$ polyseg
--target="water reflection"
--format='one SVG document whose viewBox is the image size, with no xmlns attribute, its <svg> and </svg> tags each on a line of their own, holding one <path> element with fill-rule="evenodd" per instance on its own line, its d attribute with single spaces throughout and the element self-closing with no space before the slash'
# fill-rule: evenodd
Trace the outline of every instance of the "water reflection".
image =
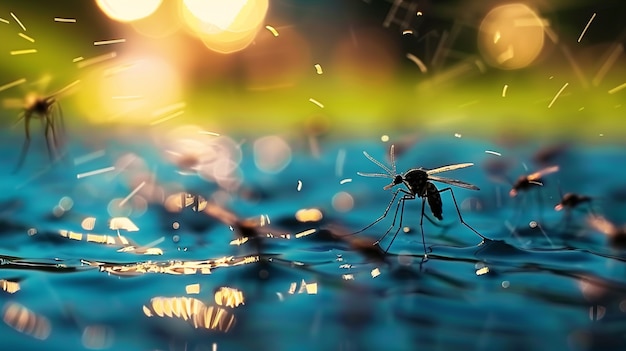
<svg viewBox="0 0 626 351">
<path fill-rule="evenodd" d="M 223 332 L 229 332 L 234 325 L 236 320 L 235 316 L 226 309 L 219 307 L 210 305 L 206 305 L 198 299 L 185 297 L 156 297 L 151 299 L 149 304 L 143 306 L 143 313 L 148 317 L 152 317 L 156 316 L 161 317 L 178 318 L 189 322 L 195 328 L 201 328 Z"/>
<path fill-rule="evenodd" d="M 8 325 L 19 332 L 23 333 L 37 339 L 44 340 L 49 337 L 52 329 L 49 319 L 42 315 L 35 313 L 19 303 L 12 302 L 8 302 L 4 304 L 3 313 L 3 321 Z"/>
</svg>

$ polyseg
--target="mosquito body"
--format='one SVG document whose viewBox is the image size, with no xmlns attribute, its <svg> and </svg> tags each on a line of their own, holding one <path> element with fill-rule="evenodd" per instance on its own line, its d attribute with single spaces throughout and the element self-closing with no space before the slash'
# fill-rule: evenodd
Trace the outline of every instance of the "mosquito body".
<svg viewBox="0 0 626 351">
<path fill-rule="evenodd" d="M 559 166 L 551 166 L 553 167 L 548 167 L 534 173 L 526 175 L 521 175 L 516 181 L 513 185 L 509 193 L 510 197 L 514 197 L 518 195 L 520 191 L 526 191 L 535 186 L 543 186 L 542 177 L 548 174 L 556 172 L 559 170 Z"/>
<path fill-rule="evenodd" d="M 39 118 L 42 122 L 44 129 L 44 135 L 48 152 L 50 159 L 54 161 L 60 156 L 59 151 L 61 146 L 61 142 L 59 133 L 62 132 L 57 128 L 63 128 L 63 114 L 61 108 L 54 95 L 46 97 L 40 97 L 33 95 L 29 95 L 26 100 L 26 104 L 21 114 L 19 120 L 24 119 L 25 131 L 25 140 L 16 166 L 14 172 L 17 172 L 21 167 L 24 161 L 30 145 L 31 136 L 30 135 L 30 123 L 32 118 Z"/>
<path fill-rule="evenodd" d="M 571 210 L 583 204 L 587 203 L 591 203 L 592 198 L 588 196 L 571 193 L 567 193 L 562 196 L 561 201 L 553 208 L 557 211 L 566 210 Z"/>
<path fill-rule="evenodd" d="M 394 234 L 392 239 L 384 252 L 388 251 L 402 226 L 405 201 L 418 198 L 422 198 L 422 207 L 420 221 L 420 225 L 424 249 L 425 258 L 427 255 L 423 228 L 424 208 L 424 203 L 427 201 L 433 215 L 439 220 L 443 220 L 443 215 L 442 202 L 440 193 L 449 190 L 453 200 L 460 220 L 463 224 L 483 239 L 487 239 L 470 226 L 463 220 L 455 198 L 453 190 L 449 187 L 442 189 L 438 189 L 432 181 L 439 182 L 472 190 L 480 190 L 477 186 L 463 181 L 435 176 L 434 174 L 440 173 L 473 166 L 473 163 L 464 163 L 445 166 L 429 170 L 422 168 L 417 168 L 411 169 L 403 174 L 397 174 L 394 156 L 394 146 L 392 145 L 390 151 L 391 168 L 384 165 L 379 161 L 375 159 L 366 152 L 363 153 L 368 159 L 383 169 L 387 173 L 366 173 L 358 172 L 359 175 L 367 177 L 379 177 L 392 179 L 392 182 L 383 188 L 385 191 L 391 189 L 397 185 L 404 185 L 404 187 L 400 187 L 395 190 L 392 198 L 384 212 L 379 218 L 367 226 L 352 234 L 357 234 L 371 227 L 386 217 L 392 205 L 400 193 L 402 193 L 400 198 L 397 203 L 392 224 L 383 235 L 375 242 L 379 244 L 389 233 L 394 226 L 398 215 L 398 210 L 400 210 L 400 220 L 398 228 Z"/>
</svg>

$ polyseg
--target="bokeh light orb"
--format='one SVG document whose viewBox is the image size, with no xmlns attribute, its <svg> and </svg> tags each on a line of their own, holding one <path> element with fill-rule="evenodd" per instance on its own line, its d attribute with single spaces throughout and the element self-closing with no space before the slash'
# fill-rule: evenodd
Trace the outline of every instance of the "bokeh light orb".
<svg viewBox="0 0 626 351">
<path fill-rule="evenodd" d="M 180 13 L 183 21 L 192 34 L 200 38 L 207 48 L 213 51 L 221 53 L 230 53 L 242 50 L 251 44 L 258 32 L 262 27 L 269 5 L 269 0 L 232 0 L 228 1 L 216 0 L 183 0 L 180 9 Z"/>
<path fill-rule="evenodd" d="M 139 33 L 144 36 L 152 38 L 164 38 L 177 32 L 182 26 L 182 22 L 178 13 L 178 1 L 166 1 L 161 4 L 156 11 L 147 17 L 130 22 L 130 25 Z"/>
<path fill-rule="evenodd" d="M 253 148 L 254 156 L 254 161 L 257 168 L 266 173 L 273 174 L 277 174 L 286 168 L 291 161 L 292 155 L 291 148 L 287 142 L 281 137 L 274 135 L 270 135 L 255 140 Z"/>
<path fill-rule="evenodd" d="M 145 18 L 149 16 L 157 10 L 161 4 L 163 0 L 96 0 L 98 7 L 111 19 L 122 22 L 130 22 Z"/>
<path fill-rule="evenodd" d="M 478 47 L 485 61 L 493 67 L 509 70 L 524 68 L 533 63 L 544 47 L 544 23 L 534 10 L 524 4 L 514 3 L 495 7 L 487 13 L 480 25 L 478 36 Z"/>
<path fill-rule="evenodd" d="M 239 167 L 242 157 L 242 152 L 239 143 L 230 137 L 218 135 L 214 135 L 195 125 L 184 125 L 173 129 L 163 136 L 162 144 L 164 157 L 179 168 L 178 173 L 185 176 L 197 176 L 204 180 L 215 183 L 222 188 L 230 191 L 238 188 L 242 181 L 242 173 Z"/>
</svg>

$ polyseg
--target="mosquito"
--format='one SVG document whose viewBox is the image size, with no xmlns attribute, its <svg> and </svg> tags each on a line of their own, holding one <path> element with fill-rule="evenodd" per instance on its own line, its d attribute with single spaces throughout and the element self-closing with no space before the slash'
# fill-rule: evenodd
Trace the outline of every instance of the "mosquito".
<svg viewBox="0 0 626 351">
<path fill-rule="evenodd" d="M 394 190 L 392 198 L 381 216 L 370 224 L 353 234 L 363 232 L 385 218 L 397 197 L 401 193 L 401 198 L 397 202 L 392 224 L 387 230 L 375 243 L 379 244 L 389 233 L 394 226 L 400 209 L 400 219 L 398 228 L 384 252 L 388 251 L 402 226 L 405 203 L 407 200 L 422 199 L 420 225 L 424 251 L 424 257 L 427 258 L 427 252 L 423 227 L 423 221 L 425 214 L 424 204 L 427 200 L 433 216 L 440 220 L 443 220 L 442 202 L 440 192 L 450 191 L 460 222 L 484 240 L 488 239 L 474 229 L 463 220 L 452 187 L 447 187 L 439 190 L 431 181 L 435 181 L 471 190 L 480 190 L 477 186 L 463 181 L 435 176 L 434 174 L 450 171 L 473 166 L 473 163 L 464 163 L 445 166 L 429 170 L 422 168 L 416 168 L 410 169 L 403 174 L 397 173 L 394 155 L 394 144 L 390 149 L 390 156 L 391 168 L 387 167 L 364 151 L 364 156 L 387 173 L 367 173 L 357 172 L 358 175 L 366 177 L 379 177 L 392 179 L 391 183 L 382 188 L 388 190 L 398 185 L 405 185 Z"/>
<path fill-rule="evenodd" d="M 611 222 L 605 218 L 601 216 L 595 215 L 590 215 L 587 219 L 589 226 L 607 236 L 610 245 L 615 248 L 622 249 L 626 248 L 626 226 L 619 227 Z"/>
<path fill-rule="evenodd" d="M 560 202 L 553 208 L 557 211 L 565 210 L 569 211 L 585 203 L 591 203 L 592 199 L 591 197 L 585 195 L 581 195 L 574 193 L 567 193 L 562 196 Z"/>
<path fill-rule="evenodd" d="M 23 111 L 20 115 L 18 121 L 24 119 L 25 133 L 25 140 L 20 153 L 17 165 L 14 170 L 15 173 L 21 168 L 28 152 L 31 140 L 30 131 L 30 123 L 32 118 L 37 118 L 41 119 L 44 129 L 44 135 L 49 156 L 52 161 L 56 160 L 59 156 L 59 150 L 61 146 L 61 142 L 58 128 L 63 128 L 63 115 L 62 110 L 54 95 L 45 97 L 41 97 L 34 95 L 27 96 L 25 107 Z"/>
<path fill-rule="evenodd" d="M 29 149 L 31 139 L 30 130 L 30 123 L 33 118 L 37 118 L 41 120 L 45 137 L 48 154 L 52 161 L 56 161 L 62 156 L 60 150 L 62 148 L 64 129 L 63 112 L 60 104 L 57 99 L 61 96 L 71 92 L 74 87 L 78 85 L 81 81 L 77 80 L 49 95 L 44 96 L 34 93 L 28 94 L 25 99 L 23 104 L 19 102 L 23 111 L 19 114 L 18 122 L 24 119 L 25 135 L 25 140 L 15 168 L 14 173 L 18 171 L 22 167 Z M 4 100 L 6 105 L 8 100 Z"/>
<path fill-rule="evenodd" d="M 509 192 L 509 196 L 513 197 L 517 196 L 520 191 L 525 191 L 529 189 L 534 186 L 543 186 L 542 177 L 548 174 L 556 172 L 559 170 L 559 166 L 551 166 L 538 171 L 531 174 L 525 175 L 521 175 L 516 181 Z"/>
<path fill-rule="evenodd" d="M 558 204 L 554 206 L 555 211 L 563 211 L 564 213 L 562 220 L 568 230 L 572 221 L 572 212 L 578 208 L 580 208 L 586 203 L 589 214 L 594 215 L 595 213 L 592 206 L 592 197 L 569 192 L 561 195 L 561 199 Z M 561 193 L 560 188 L 559 191 Z"/>
</svg>

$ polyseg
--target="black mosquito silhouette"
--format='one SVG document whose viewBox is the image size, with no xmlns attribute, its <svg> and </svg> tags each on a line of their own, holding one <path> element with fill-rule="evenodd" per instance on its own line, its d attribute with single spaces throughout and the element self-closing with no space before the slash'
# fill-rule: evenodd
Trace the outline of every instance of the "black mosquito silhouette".
<svg viewBox="0 0 626 351">
<path fill-rule="evenodd" d="M 559 171 L 559 166 L 551 166 L 538 171 L 531 174 L 525 175 L 521 175 L 516 181 L 513 185 L 509 193 L 510 196 L 513 197 L 517 196 L 520 191 L 525 191 L 535 186 L 543 186 L 542 177 L 545 175 Z"/>
<path fill-rule="evenodd" d="M 390 149 L 390 156 L 391 168 L 387 167 L 364 151 L 365 157 L 383 169 L 387 173 L 366 173 L 358 172 L 359 176 L 389 178 L 393 181 L 384 187 L 386 191 L 397 185 L 404 185 L 407 189 L 400 187 L 395 190 L 392 197 L 383 214 L 373 222 L 362 229 L 351 234 L 357 234 L 366 230 L 385 218 L 398 195 L 402 192 L 402 196 L 397 203 L 392 224 L 387 230 L 375 243 L 379 244 L 389 233 L 394 226 L 400 208 L 400 219 L 398 228 L 384 252 L 388 251 L 402 226 L 405 202 L 418 198 L 422 198 L 422 205 L 420 221 L 420 225 L 425 257 L 427 256 L 423 226 L 424 212 L 424 204 L 427 200 L 434 217 L 443 221 L 442 201 L 440 194 L 445 191 L 450 191 L 460 222 L 484 240 L 488 239 L 466 223 L 462 217 L 452 188 L 439 189 L 430 181 L 435 181 L 472 190 L 480 190 L 477 186 L 459 180 L 433 176 L 435 174 L 473 166 L 473 163 L 464 163 L 445 166 L 429 170 L 421 168 L 413 168 L 402 174 L 397 174 L 394 156 L 394 145 Z"/>
<path fill-rule="evenodd" d="M 63 114 L 60 105 L 55 98 L 56 94 L 45 97 L 31 95 L 27 97 L 25 107 L 18 120 L 24 119 L 25 131 L 25 138 L 14 173 L 18 171 L 22 166 L 29 148 L 31 139 L 30 132 L 30 123 L 32 118 L 40 118 L 44 128 L 44 134 L 49 157 L 53 161 L 59 158 L 60 154 L 61 142 L 59 133 L 63 131 L 57 128 L 63 129 Z"/>
<path fill-rule="evenodd" d="M 569 192 L 569 193 L 562 194 L 561 190 L 559 188 L 559 192 L 561 195 L 561 200 L 554 207 L 555 210 L 565 212 L 562 218 L 562 222 L 565 223 L 566 229 L 570 226 L 572 222 L 572 213 L 577 209 L 579 209 L 586 205 L 588 213 L 591 215 L 595 214 L 592 204 L 593 199 L 592 197 Z"/>
<path fill-rule="evenodd" d="M 583 204 L 587 204 L 591 203 L 592 199 L 591 197 L 585 195 L 581 195 L 574 193 L 567 193 L 562 196 L 560 202 L 553 208 L 557 211 L 565 210 L 569 211 Z"/>
</svg>

